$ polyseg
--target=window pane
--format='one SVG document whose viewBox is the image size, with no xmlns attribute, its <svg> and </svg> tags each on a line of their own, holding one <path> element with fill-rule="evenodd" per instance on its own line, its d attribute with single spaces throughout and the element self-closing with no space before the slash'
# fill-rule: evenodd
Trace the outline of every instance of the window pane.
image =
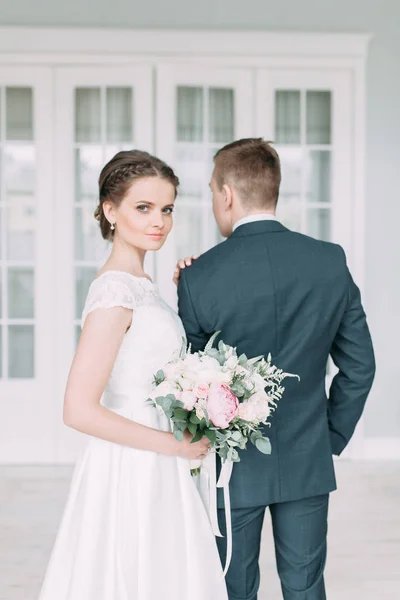
<svg viewBox="0 0 400 600">
<path fill-rule="evenodd" d="M 30 378 L 34 377 L 34 328 L 30 325 L 11 325 L 8 331 L 9 338 L 8 349 L 8 357 L 9 363 L 8 374 L 9 378 Z"/>
<path fill-rule="evenodd" d="M 76 88 L 75 106 L 76 110 L 75 137 L 76 142 L 81 142 L 86 143 L 90 142 L 97 143 L 101 141 L 101 101 L 100 88 Z"/>
<path fill-rule="evenodd" d="M 278 149 L 281 161 L 282 179 L 280 190 L 280 198 L 285 197 L 286 200 L 290 200 L 291 197 L 298 198 L 301 193 L 301 188 L 302 170 L 304 162 L 304 154 L 301 148 L 284 148 Z"/>
<path fill-rule="evenodd" d="M 4 377 L 3 376 L 3 328 L 0 324 L 0 378 Z"/>
<path fill-rule="evenodd" d="M 277 207 L 277 217 L 281 223 L 285 225 L 289 229 L 294 231 L 301 232 L 301 202 L 300 197 L 288 199 L 283 196 L 283 197 L 279 199 Z"/>
<path fill-rule="evenodd" d="M 107 112 L 107 142 L 127 142 L 133 139 L 132 106 L 132 88 L 107 88 L 106 92 Z"/>
<path fill-rule="evenodd" d="M 79 207 L 75 209 L 75 256 L 77 260 L 98 262 L 104 260 L 110 248 L 109 244 L 102 238 L 98 221 L 96 221 L 93 215 L 93 207 Z"/>
<path fill-rule="evenodd" d="M 33 269 L 27 268 L 22 269 L 16 268 L 10 268 L 8 272 L 8 314 L 9 318 L 34 318 L 34 278 Z"/>
<path fill-rule="evenodd" d="M 331 199 L 331 153 L 328 151 L 311 151 L 308 156 L 305 164 L 306 170 L 306 192 L 308 202 L 320 202 L 329 203 Z"/>
<path fill-rule="evenodd" d="M 5 161 L 4 166 L 5 171 L 4 175 L 5 179 L 6 201 L 10 196 L 33 195 L 35 191 L 36 183 L 36 152 L 34 146 L 30 145 L 15 145 L 9 144 L 5 147 L 4 158 Z"/>
<path fill-rule="evenodd" d="M 225 144 L 233 140 L 234 136 L 234 92 L 230 89 L 210 89 L 209 94 L 209 142 Z"/>
<path fill-rule="evenodd" d="M 329 209 L 308 209 L 307 222 L 307 234 L 318 239 L 326 241 L 330 241 L 331 237 L 330 235 L 331 223 L 331 214 Z"/>
<path fill-rule="evenodd" d="M 104 156 L 103 162 L 101 166 L 103 166 L 110 160 L 119 152 L 125 150 L 130 150 L 134 149 L 134 145 L 132 142 L 130 143 L 108 144 L 108 145 L 104 147 L 104 153 L 103 158 Z M 99 170 L 98 176 L 100 173 L 100 168 Z"/>
<path fill-rule="evenodd" d="M 331 92 L 327 91 L 307 91 L 307 144 L 331 144 Z"/>
<path fill-rule="evenodd" d="M 185 197 L 201 198 L 204 184 L 205 165 L 204 158 L 204 148 L 199 145 L 186 145 L 177 148 L 177 172 L 179 173 L 180 181 L 180 196 Z"/>
<path fill-rule="evenodd" d="M 191 141 L 189 142 L 203 141 L 203 89 L 199 87 L 187 87 L 179 86 L 177 89 L 177 141 Z"/>
<path fill-rule="evenodd" d="M 31 88 L 21 87 L 8 87 L 6 90 L 6 140 L 28 141 L 33 140 L 34 136 L 33 127 L 33 93 Z"/>
<path fill-rule="evenodd" d="M 301 140 L 300 115 L 300 91 L 277 90 L 275 97 L 275 142 L 281 144 L 299 144 Z"/>
<path fill-rule="evenodd" d="M 1 268 L 0 270 L 0 319 L 4 318 L 3 311 L 3 298 L 2 291 L 3 293 L 2 286 L 3 271 Z M 1 330 L 1 326 L 0 324 L 0 328 Z"/>
<path fill-rule="evenodd" d="M 175 214 L 175 225 L 177 233 L 176 237 L 177 241 L 177 255 L 180 257 L 196 254 L 204 251 L 203 244 L 203 236 L 202 205 L 194 202 L 193 205 L 187 204 L 178 206 Z"/>
<path fill-rule="evenodd" d="M 89 288 L 91 283 L 96 276 L 98 269 L 91 267 L 76 267 L 76 318 L 81 319 L 82 314 L 86 299 Z"/>
<path fill-rule="evenodd" d="M 96 206 L 99 194 L 98 185 L 98 180 L 101 169 L 103 165 L 103 155 L 101 146 L 85 146 L 75 150 L 75 198 L 76 202 L 85 201 L 93 202 L 93 207 Z"/>
<path fill-rule="evenodd" d="M 36 216 L 36 211 L 33 196 L 22 196 L 12 198 L 12 204 L 7 207 L 7 255 L 10 260 L 24 261 L 33 261 L 35 257 L 35 238 Z"/>
</svg>

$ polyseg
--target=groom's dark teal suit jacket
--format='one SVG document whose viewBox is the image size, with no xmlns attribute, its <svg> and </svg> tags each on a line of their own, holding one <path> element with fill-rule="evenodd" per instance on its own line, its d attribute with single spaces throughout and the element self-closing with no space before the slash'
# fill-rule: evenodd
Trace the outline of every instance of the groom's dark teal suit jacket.
<svg viewBox="0 0 400 600">
<path fill-rule="evenodd" d="M 193 352 L 203 348 L 214 331 L 221 331 L 220 339 L 250 357 L 271 353 L 274 364 L 288 372 L 299 374 L 301 380 L 285 379 L 286 391 L 271 419 L 271 427 L 265 431 L 272 443 L 272 455 L 263 455 L 251 444 L 241 454 L 241 462 L 234 466 L 230 487 L 233 508 L 260 506 L 324 494 L 336 489 L 332 454 L 339 455 L 347 445 L 360 418 L 373 381 L 375 369 L 373 348 L 359 292 L 347 268 L 345 254 L 340 246 L 318 240 L 290 231 L 278 222 L 270 220 L 240 225 L 228 239 L 203 255 L 190 267 L 182 271 L 179 287 L 179 311 Z M 332 383 L 327 397 L 325 389 L 326 365 L 330 354 L 339 371 Z"/>
</svg>

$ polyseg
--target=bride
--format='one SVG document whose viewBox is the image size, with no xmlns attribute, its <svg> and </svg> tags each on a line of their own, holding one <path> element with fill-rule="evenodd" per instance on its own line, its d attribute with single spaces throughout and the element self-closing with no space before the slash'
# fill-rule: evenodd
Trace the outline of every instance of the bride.
<svg viewBox="0 0 400 600">
<path fill-rule="evenodd" d="M 178 443 L 171 432 L 168 420 L 146 401 L 151 391 L 153 375 L 168 362 L 181 346 L 184 330 L 176 313 L 160 298 L 152 281 L 142 270 L 146 251 L 161 249 L 173 225 L 172 215 L 179 182 L 173 171 L 163 161 L 137 150 L 120 152 L 103 168 L 99 181 L 100 202 L 95 214 L 99 221 L 102 235 L 113 243 L 111 255 L 91 285 L 82 316 L 82 333 L 69 376 L 64 399 L 64 423 L 90 436 L 86 449 L 76 465 L 67 502 L 39 600 L 205 600 L 227 600 L 227 593 L 214 537 L 202 502 L 190 475 L 189 460 L 203 458 L 209 449 L 205 440 L 192 444 L 190 435 Z"/>
</svg>

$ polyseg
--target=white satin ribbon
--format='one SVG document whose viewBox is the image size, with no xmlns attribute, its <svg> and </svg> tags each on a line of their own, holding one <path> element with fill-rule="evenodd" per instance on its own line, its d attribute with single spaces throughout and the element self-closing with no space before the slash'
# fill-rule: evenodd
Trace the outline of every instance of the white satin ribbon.
<svg viewBox="0 0 400 600">
<path fill-rule="evenodd" d="M 227 538 L 227 548 L 226 561 L 223 575 L 225 576 L 229 568 L 232 556 L 232 535 L 231 508 L 229 486 L 233 465 L 233 461 L 227 461 L 223 463 L 218 481 L 216 475 L 216 453 L 211 451 L 202 462 L 199 478 L 199 491 L 208 514 L 214 535 L 218 537 L 223 537 L 220 531 L 218 523 L 217 500 L 217 488 L 222 488 L 223 490 Z"/>
</svg>

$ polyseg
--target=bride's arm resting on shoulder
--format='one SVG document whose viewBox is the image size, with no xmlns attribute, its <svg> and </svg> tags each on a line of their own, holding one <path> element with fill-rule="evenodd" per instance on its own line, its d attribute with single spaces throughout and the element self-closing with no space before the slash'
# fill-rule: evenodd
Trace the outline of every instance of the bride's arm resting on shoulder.
<svg viewBox="0 0 400 600">
<path fill-rule="evenodd" d="M 190 435 L 186 435 L 183 442 L 177 442 L 172 433 L 157 430 L 132 421 L 109 410 L 100 404 L 100 400 L 126 332 L 132 322 L 132 310 L 120 306 L 109 309 L 96 309 L 87 316 L 69 375 L 64 400 L 64 424 L 91 436 L 122 445 L 172 456 L 179 456 L 190 460 L 204 457 L 209 445 L 205 440 L 192 444 Z"/>
</svg>

